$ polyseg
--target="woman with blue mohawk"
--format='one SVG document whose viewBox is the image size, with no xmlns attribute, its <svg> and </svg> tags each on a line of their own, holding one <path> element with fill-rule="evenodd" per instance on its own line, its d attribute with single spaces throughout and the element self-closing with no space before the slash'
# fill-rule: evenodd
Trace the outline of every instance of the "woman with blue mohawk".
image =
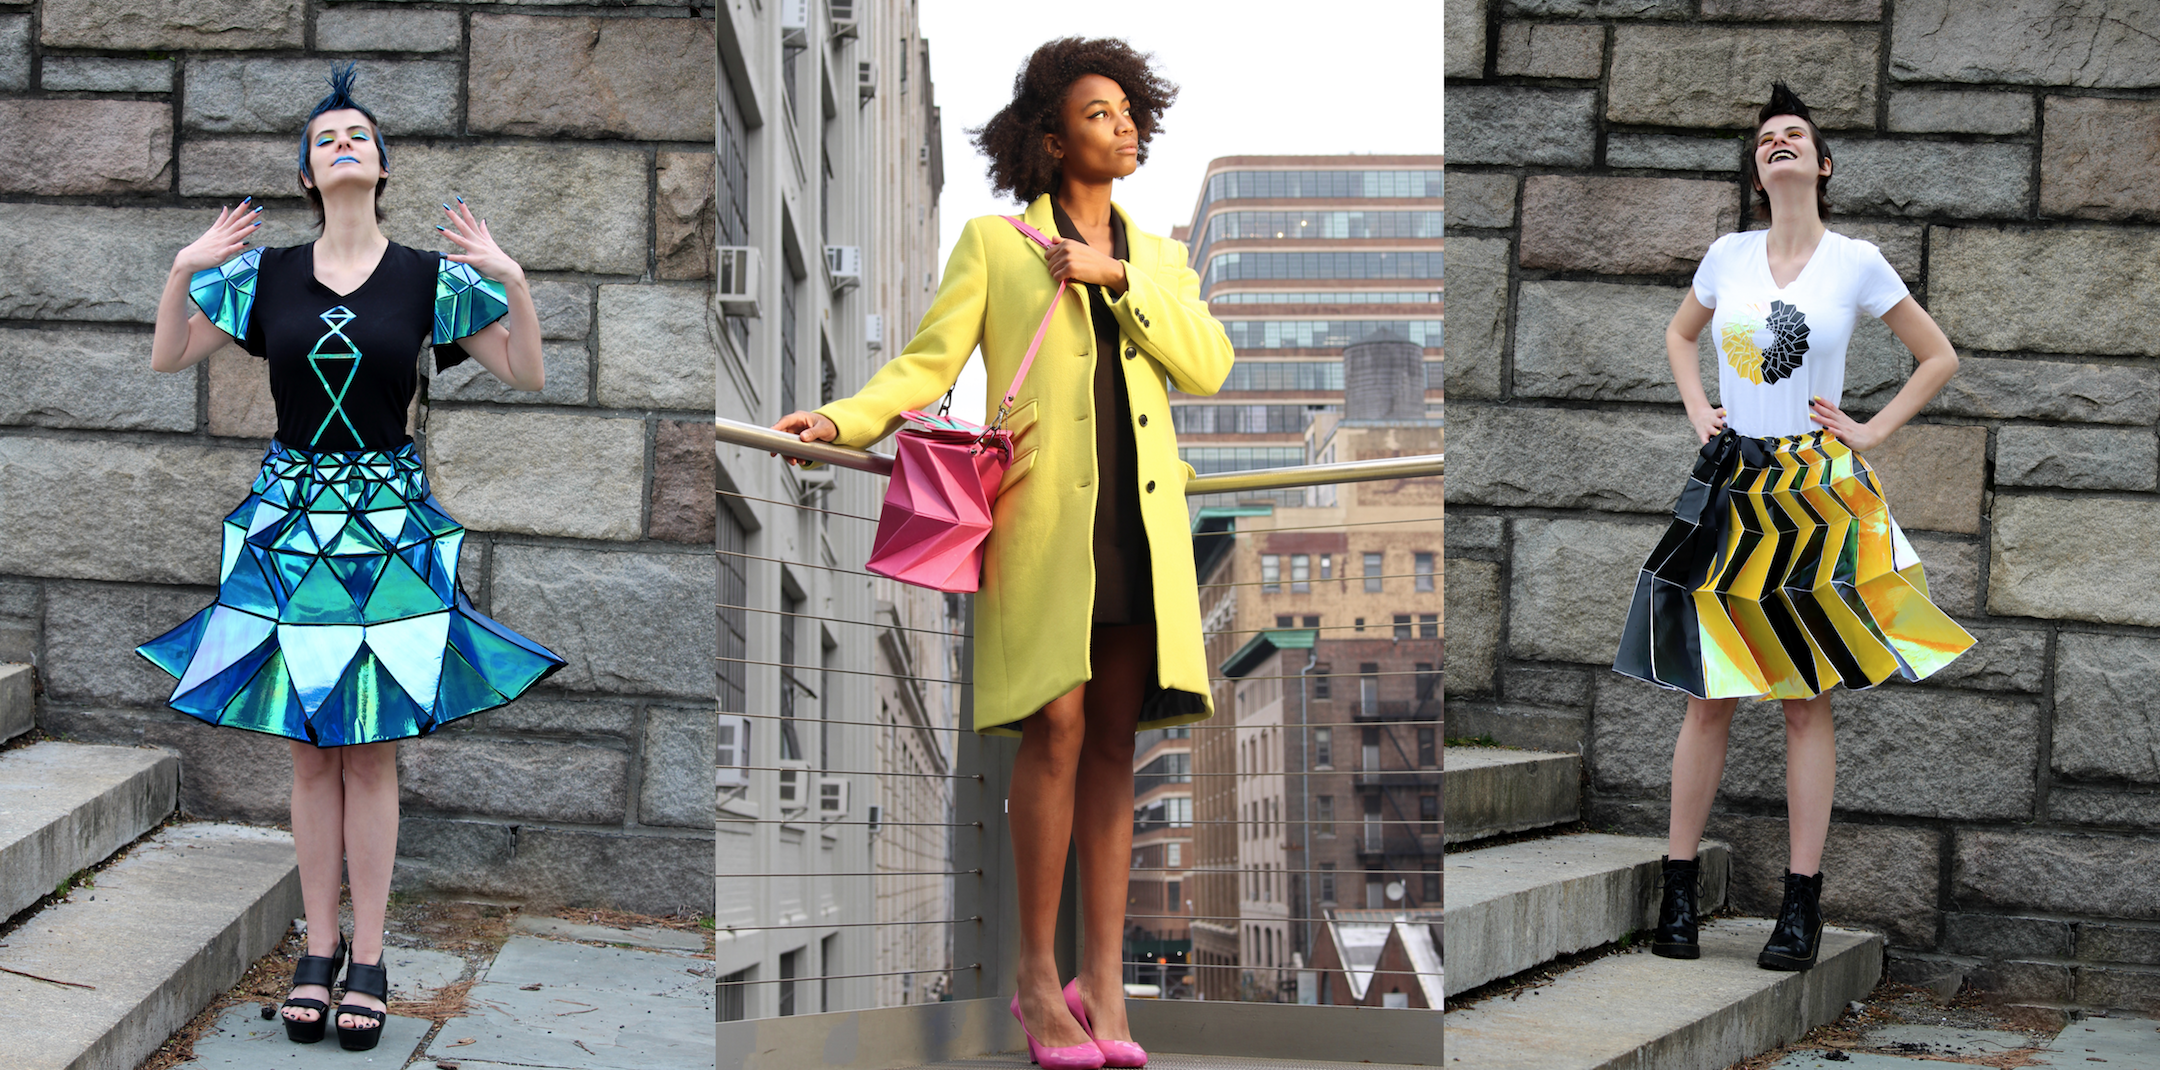
<svg viewBox="0 0 2160 1070">
<path fill-rule="evenodd" d="M 288 1038 L 306 1044 L 323 1039 L 337 972 L 351 954 L 334 1022 L 342 1048 L 372 1050 L 380 1037 L 389 982 L 382 964 L 384 918 L 399 826 L 395 741 L 508 702 L 565 662 L 477 611 L 456 579 L 463 531 L 433 497 L 405 419 L 418 385 L 417 354 L 432 345 L 438 370 L 470 358 L 513 388 L 535 392 L 543 386 L 540 329 L 526 276 L 461 199 L 438 228 L 462 249 L 450 255 L 401 247 L 382 234 L 380 198 L 391 173 L 378 122 L 351 95 L 356 73 L 350 63 L 331 73 L 331 93 L 315 106 L 302 134 L 297 177 L 322 230 L 315 242 L 275 250 L 247 246 L 262 210 L 243 201 L 177 254 L 161 299 L 152 346 L 153 370 L 181 372 L 230 342 L 266 361 L 278 427 L 248 497 L 225 520 L 218 600 L 137 652 L 177 680 L 169 705 L 207 722 L 287 737 L 293 764 L 291 816 L 306 914 L 308 943 L 283 1012 Z M 339 931 L 340 875 L 348 876 L 356 928 L 349 947 Z"/>
</svg>

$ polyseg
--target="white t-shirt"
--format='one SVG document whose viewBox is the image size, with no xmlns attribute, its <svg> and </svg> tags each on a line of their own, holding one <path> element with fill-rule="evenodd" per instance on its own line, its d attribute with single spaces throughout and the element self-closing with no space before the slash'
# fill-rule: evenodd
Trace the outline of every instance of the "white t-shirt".
<svg viewBox="0 0 2160 1070">
<path fill-rule="evenodd" d="M 1767 230 L 1728 233 L 1712 244 L 1693 277 L 1695 299 L 1714 311 L 1710 326 L 1719 358 L 1719 401 L 1725 409 L 1727 427 L 1747 437 L 1777 437 L 1803 434 L 1821 427 L 1810 418 L 1810 399 L 1819 396 L 1841 406 L 1847 348 L 1860 313 L 1879 318 L 1910 293 L 1876 245 L 1827 230 L 1799 275 L 1782 290 L 1772 280 L 1766 253 Z"/>
</svg>

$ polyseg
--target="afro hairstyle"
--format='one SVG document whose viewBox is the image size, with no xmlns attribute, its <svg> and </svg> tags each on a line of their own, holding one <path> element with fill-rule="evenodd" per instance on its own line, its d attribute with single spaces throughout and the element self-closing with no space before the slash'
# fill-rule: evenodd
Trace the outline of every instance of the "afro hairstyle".
<svg viewBox="0 0 2160 1070">
<path fill-rule="evenodd" d="M 1014 79 L 1013 99 L 984 125 L 967 132 L 973 145 L 990 160 L 989 177 L 993 191 L 1008 193 L 1025 204 L 1058 188 L 1062 165 L 1049 154 L 1043 143 L 1045 134 L 1061 134 L 1061 111 L 1071 84 L 1087 74 L 1099 74 L 1119 84 L 1129 100 L 1139 141 L 1137 163 L 1146 163 L 1151 138 L 1161 130 L 1161 116 L 1174 102 L 1179 88 L 1151 69 L 1152 55 L 1138 52 L 1122 39 L 1066 37 L 1044 43 L 1028 59 Z"/>
</svg>

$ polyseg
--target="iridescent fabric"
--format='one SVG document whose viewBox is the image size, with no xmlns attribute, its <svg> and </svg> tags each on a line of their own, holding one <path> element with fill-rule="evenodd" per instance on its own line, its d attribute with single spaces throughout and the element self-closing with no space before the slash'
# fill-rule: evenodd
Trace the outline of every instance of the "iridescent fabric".
<svg viewBox="0 0 2160 1070">
<path fill-rule="evenodd" d="M 1875 686 L 1894 674 L 1912 681 L 1930 676 L 1973 645 L 1974 639 L 1928 598 L 1924 573 L 1912 547 L 1889 513 L 1880 484 L 1864 459 L 1824 432 L 1772 439 L 1743 438 L 1728 431 L 1706 444 L 1674 510 L 1674 521 L 1640 572 L 1614 671 L 1704 698 L 1810 698 L 1840 683 L 1855 689 Z"/>
<path fill-rule="evenodd" d="M 246 337 L 249 312 L 255 297 L 257 276 L 262 248 L 249 249 L 218 266 L 193 273 L 190 282 L 190 296 L 211 323 L 236 339 Z"/>
<path fill-rule="evenodd" d="M 444 259 L 438 268 L 432 344 L 441 345 L 469 336 L 507 313 L 506 291 L 501 283 L 484 277 L 468 265 Z"/>
<path fill-rule="evenodd" d="M 564 664 L 561 658 L 476 611 L 456 582 L 463 530 L 433 498 L 413 444 L 382 451 L 308 453 L 273 441 L 248 498 L 225 519 L 218 601 L 136 652 L 177 679 L 169 705 L 205 721 L 334 747 L 419 736 L 459 717 L 505 704 Z"/>
</svg>

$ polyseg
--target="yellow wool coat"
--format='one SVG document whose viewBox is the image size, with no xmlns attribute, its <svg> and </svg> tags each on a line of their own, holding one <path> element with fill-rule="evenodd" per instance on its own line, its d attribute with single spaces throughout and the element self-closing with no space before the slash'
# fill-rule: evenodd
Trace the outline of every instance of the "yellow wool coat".
<svg viewBox="0 0 2160 1070">
<path fill-rule="evenodd" d="M 1140 728 L 1159 728 L 1202 720 L 1212 714 L 1184 487 L 1193 470 L 1178 458 L 1165 380 L 1187 394 L 1213 395 L 1228 375 L 1234 357 L 1227 333 L 1209 313 L 1183 244 L 1143 232 L 1115 206 L 1126 227 L 1128 288 L 1110 301 L 1121 336 L 1117 354 L 1097 354 L 1086 289 L 1069 287 L 1007 421 L 1016 453 L 995 504 L 975 613 L 973 682 L 975 731 L 1017 736 L 1017 722 L 1089 678 L 1094 576 L 1092 545 L 1098 478 L 1093 420 L 1116 416 L 1094 412 L 1092 386 L 1096 359 L 1113 359 L 1130 395 L 1142 518 L 1149 549 L 1157 646 L 1154 685 L 1147 690 Z M 910 343 L 852 396 L 817 409 L 835 423 L 840 445 L 865 448 L 899 428 L 901 412 L 931 407 L 956 379 L 973 350 L 981 346 L 993 410 L 1013 379 L 1054 293 L 1042 248 L 997 215 L 968 221 L 948 261 L 938 292 Z M 1044 194 L 1021 217 L 1044 235 L 1056 237 L 1051 198 Z"/>
</svg>

